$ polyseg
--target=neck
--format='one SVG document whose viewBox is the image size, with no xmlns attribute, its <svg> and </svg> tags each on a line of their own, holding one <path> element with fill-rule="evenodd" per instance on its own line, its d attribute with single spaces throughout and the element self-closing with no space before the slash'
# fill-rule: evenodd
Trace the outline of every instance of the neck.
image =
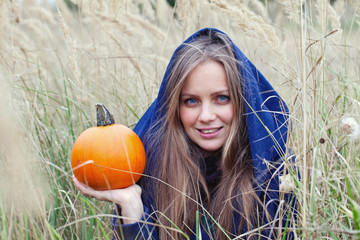
<svg viewBox="0 0 360 240">
<path fill-rule="evenodd" d="M 215 151 L 207 151 L 199 147 L 198 145 L 194 144 L 193 143 L 192 151 L 191 151 L 193 156 L 195 157 L 199 157 L 205 159 L 211 157 L 216 157 L 221 158 L 222 152 L 222 148 L 219 149 Z"/>
</svg>

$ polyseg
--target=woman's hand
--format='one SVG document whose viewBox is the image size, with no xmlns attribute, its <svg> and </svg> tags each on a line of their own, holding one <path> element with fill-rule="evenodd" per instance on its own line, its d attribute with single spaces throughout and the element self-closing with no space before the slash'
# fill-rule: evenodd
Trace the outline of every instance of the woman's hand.
<svg viewBox="0 0 360 240">
<path fill-rule="evenodd" d="M 93 197 L 99 200 L 111 202 L 115 203 L 119 205 L 121 209 L 121 214 L 123 218 L 124 216 L 123 223 L 128 224 L 134 223 L 141 219 L 143 212 L 143 204 L 141 198 L 141 194 L 142 190 L 141 190 L 140 186 L 135 184 L 126 188 L 122 189 L 109 190 L 99 191 L 93 189 L 85 185 L 80 182 L 73 175 L 73 180 L 74 184 L 81 193 L 86 196 Z"/>
</svg>

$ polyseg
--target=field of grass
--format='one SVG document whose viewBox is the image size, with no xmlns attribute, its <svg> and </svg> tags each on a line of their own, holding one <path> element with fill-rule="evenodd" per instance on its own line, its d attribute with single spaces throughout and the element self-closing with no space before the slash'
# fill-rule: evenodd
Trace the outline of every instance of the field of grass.
<svg viewBox="0 0 360 240">
<path fill-rule="evenodd" d="M 303 178 L 294 189 L 299 202 L 300 220 L 295 230 L 300 239 L 360 239 L 360 87 L 360 2 L 356 0 L 337 0 L 331 5 L 327 0 L 262 0 L 204 0 L 194 1 L 178 0 L 173 8 L 164 0 L 74 0 L 68 4 L 60 0 L 54 5 L 31 0 L 1 0 L 0 6 L 0 239 L 111 239 L 110 221 L 113 205 L 82 196 L 73 186 L 70 159 L 71 148 L 77 136 L 88 127 L 95 125 L 95 104 L 102 101 L 113 112 L 116 122 L 133 127 L 155 97 L 171 54 L 184 39 L 202 27 L 216 27 L 226 32 L 266 77 L 289 105 L 293 122 L 290 145 Z"/>
</svg>

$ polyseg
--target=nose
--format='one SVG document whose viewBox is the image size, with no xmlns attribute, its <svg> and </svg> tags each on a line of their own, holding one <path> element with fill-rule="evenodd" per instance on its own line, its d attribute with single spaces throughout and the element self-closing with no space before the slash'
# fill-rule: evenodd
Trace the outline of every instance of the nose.
<svg viewBox="0 0 360 240">
<path fill-rule="evenodd" d="M 206 122 L 212 121 L 216 119 L 216 115 L 214 107 L 211 104 L 205 103 L 203 105 L 202 103 L 201 111 L 199 117 L 199 121 Z"/>
</svg>

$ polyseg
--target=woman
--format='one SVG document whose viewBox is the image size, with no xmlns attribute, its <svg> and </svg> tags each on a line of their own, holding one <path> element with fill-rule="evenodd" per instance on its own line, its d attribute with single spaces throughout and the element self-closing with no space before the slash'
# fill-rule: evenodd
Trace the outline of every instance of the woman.
<svg viewBox="0 0 360 240">
<path fill-rule="evenodd" d="M 272 239 L 282 233 L 281 228 L 292 215 L 280 216 L 285 209 L 286 204 L 280 204 L 279 175 L 283 173 L 283 160 L 285 155 L 289 121 L 286 105 L 262 75 L 234 44 L 227 35 L 216 29 L 206 28 L 195 33 L 176 49 L 168 66 L 157 97 L 136 126 L 134 130 L 143 141 L 147 154 L 147 167 L 139 185 L 134 185 L 126 189 L 98 192 L 88 188 L 74 179 L 76 186 L 86 195 L 117 203 L 117 213 L 121 217 L 114 217 L 112 221 L 115 238 L 136 239 L 174 239 L 195 238 L 201 235 L 202 239 L 220 239 L 233 238 L 243 234 L 242 238 L 255 239 L 260 237 Z M 286 195 L 284 200 L 295 202 Z"/>
</svg>

